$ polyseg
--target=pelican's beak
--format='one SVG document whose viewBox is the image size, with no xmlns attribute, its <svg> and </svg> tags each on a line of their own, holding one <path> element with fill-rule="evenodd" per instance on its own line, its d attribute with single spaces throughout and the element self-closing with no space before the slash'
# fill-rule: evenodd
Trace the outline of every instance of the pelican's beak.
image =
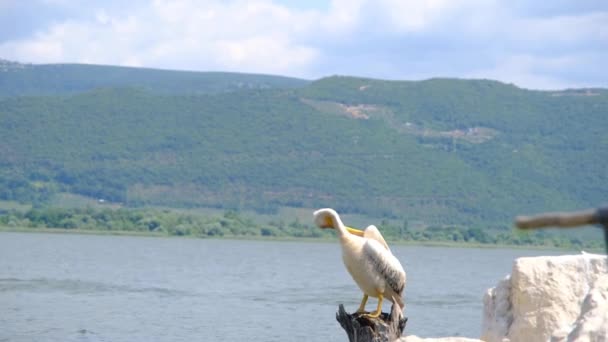
<svg viewBox="0 0 608 342">
<path fill-rule="evenodd" d="M 321 223 L 319 226 L 321 228 L 335 228 L 333 224 L 333 222 L 330 216 L 324 216 Z"/>
<path fill-rule="evenodd" d="M 352 234 L 354 235 L 361 236 L 361 238 L 364 234 L 364 231 L 349 227 L 346 227 L 347 231 Z"/>
</svg>

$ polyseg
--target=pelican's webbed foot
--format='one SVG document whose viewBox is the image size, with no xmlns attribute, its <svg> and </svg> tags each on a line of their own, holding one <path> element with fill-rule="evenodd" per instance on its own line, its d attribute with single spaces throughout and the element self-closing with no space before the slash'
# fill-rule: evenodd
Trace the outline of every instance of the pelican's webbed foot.
<svg viewBox="0 0 608 342">
<path fill-rule="evenodd" d="M 357 311 L 355 312 L 358 314 L 364 314 L 366 313 L 365 308 L 366 303 L 368 299 L 368 295 L 366 294 L 364 294 L 364 295 L 361 302 L 359 307 Z"/>
<path fill-rule="evenodd" d="M 378 303 L 376 311 L 365 314 L 364 315 L 365 317 L 370 318 L 378 318 L 382 313 L 382 308 L 383 296 L 381 293 L 378 297 Z"/>
</svg>

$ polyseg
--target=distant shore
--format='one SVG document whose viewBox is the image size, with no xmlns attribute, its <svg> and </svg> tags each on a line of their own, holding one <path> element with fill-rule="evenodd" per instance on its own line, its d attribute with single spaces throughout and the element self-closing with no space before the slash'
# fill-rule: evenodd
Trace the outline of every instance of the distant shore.
<svg viewBox="0 0 608 342">
<path fill-rule="evenodd" d="M 303 242 L 311 242 L 334 243 L 336 238 L 328 237 L 300 237 L 284 236 L 280 237 L 274 236 L 269 237 L 261 236 L 227 235 L 215 237 L 202 237 L 187 235 L 182 236 L 176 235 L 171 235 L 164 232 L 129 231 L 123 230 L 109 230 L 53 228 L 37 228 L 0 226 L 0 232 L 27 233 L 68 234 L 91 235 L 134 236 L 145 237 L 170 238 L 202 239 L 207 240 L 239 240 L 262 241 Z M 429 241 L 411 241 L 397 240 L 388 242 L 392 245 L 417 246 L 432 247 L 457 248 L 503 249 L 518 249 L 549 250 L 580 251 L 576 249 L 568 248 L 561 248 L 553 246 L 519 245 L 463 242 Z M 588 251 L 596 251 L 594 248 Z"/>
</svg>

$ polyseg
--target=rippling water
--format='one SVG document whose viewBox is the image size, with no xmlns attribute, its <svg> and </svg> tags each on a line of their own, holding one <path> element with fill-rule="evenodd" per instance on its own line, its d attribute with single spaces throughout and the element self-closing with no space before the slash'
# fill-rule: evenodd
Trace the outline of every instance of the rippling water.
<svg viewBox="0 0 608 342">
<path fill-rule="evenodd" d="M 347 311 L 355 311 L 362 295 L 343 267 L 338 243 L 244 241 L 50 234 L 0 233 L 0 341 L 325 341 L 346 341 L 346 336 L 334 318 L 339 303 L 345 303 Z M 405 294 L 407 324 L 406 333 L 428 337 L 451 335 L 478 337 L 480 330 L 483 292 L 509 273 L 514 257 L 557 253 L 558 252 L 497 249 L 472 249 L 395 246 L 391 249 L 405 267 L 408 279 Z M 368 309 L 375 307 L 375 299 L 369 299 Z"/>
</svg>

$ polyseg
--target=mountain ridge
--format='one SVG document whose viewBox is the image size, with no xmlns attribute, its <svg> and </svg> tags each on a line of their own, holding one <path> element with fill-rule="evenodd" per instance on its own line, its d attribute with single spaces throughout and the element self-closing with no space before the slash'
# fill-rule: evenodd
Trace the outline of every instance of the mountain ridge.
<svg viewBox="0 0 608 342">
<path fill-rule="evenodd" d="M 15 81 L 0 72 L 0 133 L 5 139 L 0 148 L 0 199 L 48 203 L 56 193 L 69 192 L 123 203 L 128 206 L 157 205 L 253 210 L 272 213 L 282 206 L 305 207 L 335 207 L 343 212 L 362 213 L 378 217 L 404 218 L 435 224 L 503 224 L 520 213 L 596 206 L 606 200 L 602 185 L 608 180 L 608 172 L 598 160 L 608 160 L 608 141 L 601 129 L 607 126 L 608 90 L 564 90 L 554 97 L 555 91 L 528 90 L 491 80 L 434 79 L 422 81 L 386 81 L 355 77 L 333 76 L 314 81 L 277 83 L 272 87 L 232 87 L 234 74 L 210 86 L 214 91 L 194 93 L 185 85 L 168 92 L 142 87 L 105 87 L 34 96 L 14 95 L 1 86 Z M 25 81 L 32 82 L 44 74 L 24 74 Z M 85 79 L 95 76 L 95 67 L 79 66 L 92 72 Z"/>
<path fill-rule="evenodd" d="M 0 96 L 54 95 L 73 94 L 105 87 L 122 87 L 139 88 L 167 94 L 202 94 L 245 89 L 288 88 L 303 86 L 311 81 L 290 77 L 260 74 L 233 72 L 219 72 L 213 71 L 205 72 L 103 65 L 71 63 L 53 64 L 25 64 L 4 60 L 0 60 Z"/>
</svg>

